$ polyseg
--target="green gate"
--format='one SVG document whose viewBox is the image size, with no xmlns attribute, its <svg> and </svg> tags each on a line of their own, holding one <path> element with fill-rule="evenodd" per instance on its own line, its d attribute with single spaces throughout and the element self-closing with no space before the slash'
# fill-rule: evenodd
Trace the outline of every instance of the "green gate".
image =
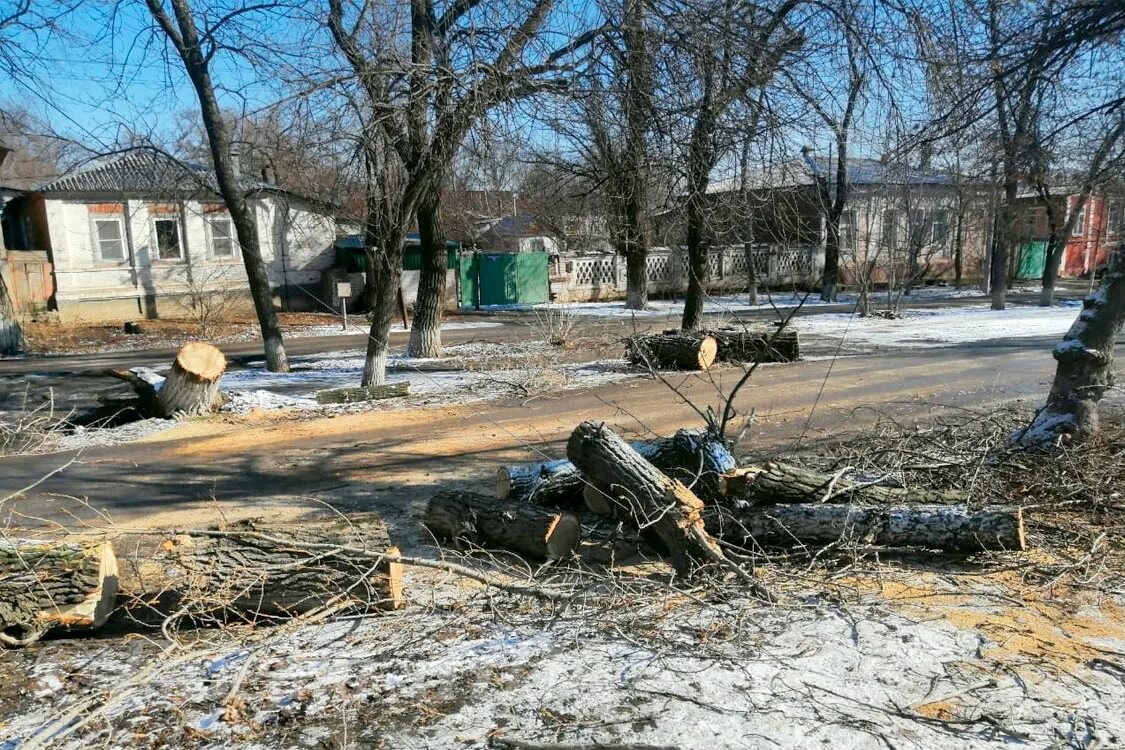
<svg viewBox="0 0 1125 750">
<path fill-rule="evenodd" d="M 461 306 L 467 307 L 541 303 L 548 301 L 548 257 L 546 253 L 477 253 L 460 256 L 459 272 L 461 280 Z"/>
<path fill-rule="evenodd" d="M 1022 244 L 1020 248 L 1019 261 L 1017 272 L 1017 279 L 1041 279 L 1045 269 L 1048 241 L 1037 241 Z"/>
</svg>

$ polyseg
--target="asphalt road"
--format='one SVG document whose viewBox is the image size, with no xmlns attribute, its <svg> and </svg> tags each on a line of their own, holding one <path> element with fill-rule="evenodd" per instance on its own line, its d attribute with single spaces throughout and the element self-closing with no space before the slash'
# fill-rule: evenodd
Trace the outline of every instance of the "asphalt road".
<svg viewBox="0 0 1125 750">
<path fill-rule="evenodd" d="M 449 486 L 489 491 L 497 464 L 561 456 L 567 435 L 581 419 L 602 419 L 634 433 L 643 427 L 662 434 L 700 421 L 685 399 L 701 406 L 718 402 L 716 386 L 727 391 L 741 371 L 732 367 L 707 376 L 678 376 L 682 399 L 657 380 L 639 380 L 547 397 L 425 409 L 366 413 L 319 419 L 278 418 L 263 423 L 189 422 L 163 435 L 161 441 L 87 450 L 80 456 L 61 454 L 0 459 L 0 498 L 16 493 L 2 508 L 31 518 L 58 520 L 76 507 L 61 496 L 85 498 L 91 507 L 110 514 L 114 520 L 169 524 L 192 523 L 200 508 L 290 516 L 310 495 L 364 509 L 413 508 L 433 490 Z M 738 401 L 741 410 L 753 409 L 757 419 L 749 435 L 751 447 L 784 446 L 792 441 L 852 430 L 862 441 L 862 427 L 880 410 L 908 418 L 923 418 L 943 404 L 974 409 L 1024 399 L 1030 407 L 1043 397 L 1053 372 L 1052 339 L 1021 339 L 761 367 Z"/>
</svg>

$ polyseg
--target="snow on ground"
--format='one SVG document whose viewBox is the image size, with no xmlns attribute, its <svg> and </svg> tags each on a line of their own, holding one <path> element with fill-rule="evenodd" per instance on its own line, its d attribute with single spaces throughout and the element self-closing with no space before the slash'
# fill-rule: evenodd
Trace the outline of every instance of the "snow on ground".
<svg viewBox="0 0 1125 750">
<path fill-rule="evenodd" d="M 611 611 L 565 607 L 558 616 L 503 598 L 452 601 L 428 584 L 411 578 L 414 604 L 393 615 L 257 632 L 254 642 L 216 633 L 165 656 L 148 639 L 57 640 L 13 654 L 6 669 L 20 669 L 29 683 L 22 698 L 0 712 L 0 748 L 49 745 L 60 748 L 181 746 L 269 748 L 376 747 L 417 750 L 488 747 L 493 736 L 571 747 L 656 744 L 691 750 L 782 747 L 797 750 L 893 748 L 961 750 L 1013 747 L 1118 747 L 1125 736 L 1125 685 L 1114 658 L 1125 646 L 1119 636 L 1098 637 L 1096 611 L 1075 618 L 1092 628 L 1077 636 L 1001 599 L 927 598 L 928 604 L 896 609 L 878 599 L 808 595 L 798 606 L 772 607 L 740 599 L 660 596 L 650 589 Z"/>
<path fill-rule="evenodd" d="M 342 335 L 366 335 L 370 330 L 370 323 L 363 317 L 349 318 L 347 329 L 345 330 L 342 323 L 310 326 L 285 326 L 283 332 L 285 338 L 320 337 Z M 442 321 L 442 331 L 493 328 L 503 325 L 502 323 L 476 320 L 465 320 L 461 321 Z M 402 324 L 398 323 L 391 326 L 391 332 L 403 332 L 407 330 Z"/>
<path fill-rule="evenodd" d="M 927 348 L 998 339 L 1012 339 L 1042 337 L 1062 337 L 1077 317 L 1081 302 L 1061 304 L 1050 308 L 1028 307 L 1012 307 L 998 312 L 984 307 L 904 310 L 901 318 L 887 319 L 847 314 L 828 314 L 802 317 L 795 321 L 802 336 L 822 337 L 834 341 L 844 340 L 845 345 L 880 348 Z"/>
</svg>

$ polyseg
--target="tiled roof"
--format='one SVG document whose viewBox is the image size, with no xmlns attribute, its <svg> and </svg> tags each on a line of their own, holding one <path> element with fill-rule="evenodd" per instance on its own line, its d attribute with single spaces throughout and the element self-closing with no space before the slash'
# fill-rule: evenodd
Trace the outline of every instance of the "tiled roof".
<svg viewBox="0 0 1125 750">
<path fill-rule="evenodd" d="M 218 194 L 214 172 L 199 165 L 179 160 L 153 147 L 138 147 L 105 158 L 39 186 L 36 191 L 48 193 L 102 193 L 181 196 L 185 195 Z M 277 189 L 264 183 L 250 181 L 243 186 L 248 190 Z"/>
</svg>

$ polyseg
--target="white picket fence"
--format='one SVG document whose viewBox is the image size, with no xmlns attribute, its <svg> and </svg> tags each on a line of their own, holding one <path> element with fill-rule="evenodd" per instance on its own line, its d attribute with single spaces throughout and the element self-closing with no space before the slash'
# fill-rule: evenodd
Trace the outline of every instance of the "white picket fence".
<svg viewBox="0 0 1125 750">
<path fill-rule="evenodd" d="M 622 297 L 626 288 L 626 259 L 615 253 L 597 255 L 565 256 L 560 258 L 551 278 L 551 292 L 557 301 L 584 301 Z M 773 245 L 753 246 L 751 254 L 758 282 L 767 285 L 814 282 L 817 274 L 815 247 L 784 247 Z M 646 265 L 649 293 L 678 293 L 686 291 L 688 282 L 688 256 L 684 248 L 654 248 L 649 252 Z M 713 247 L 708 253 L 706 285 L 710 291 L 742 291 L 748 287 L 748 260 L 744 246 Z"/>
</svg>

